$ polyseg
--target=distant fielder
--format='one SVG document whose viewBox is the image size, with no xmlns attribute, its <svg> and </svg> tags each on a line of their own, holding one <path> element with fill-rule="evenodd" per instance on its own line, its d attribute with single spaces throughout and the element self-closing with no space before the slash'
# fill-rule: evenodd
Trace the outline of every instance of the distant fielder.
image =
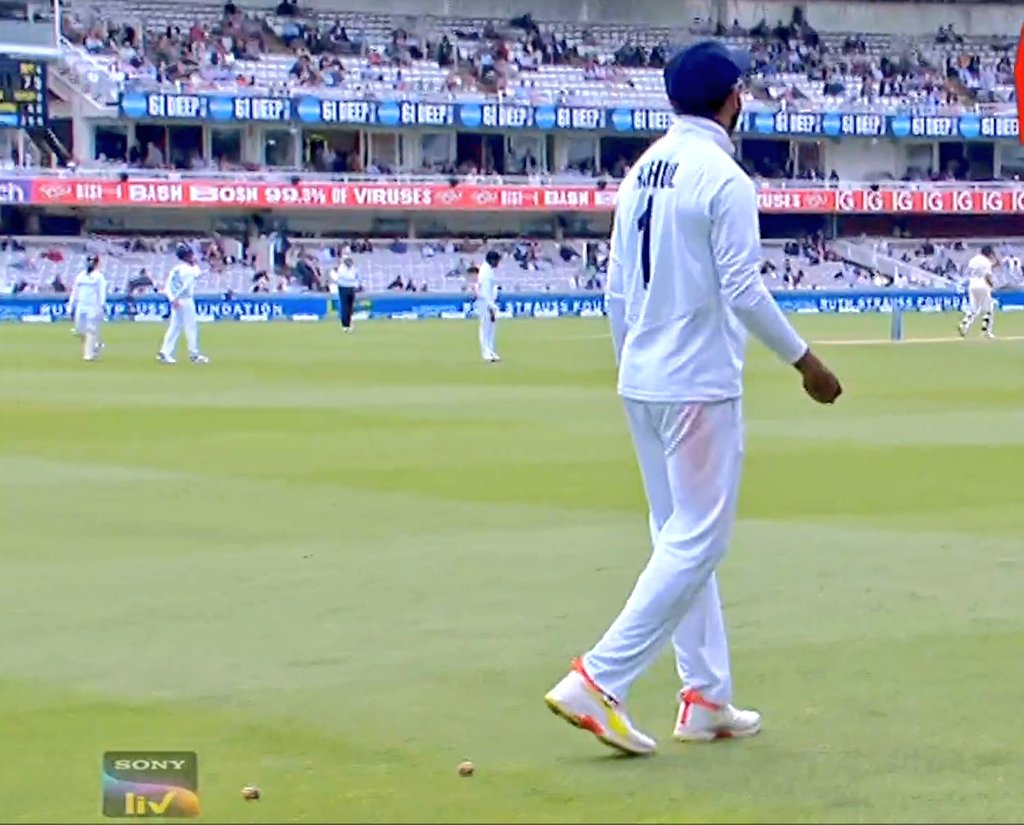
<svg viewBox="0 0 1024 825">
<path fill-rule="evenodd" d="M 86 269 L 75 277 L 69 300 L 69 309 L 74 320 L 75 331 L 83 338 L 83 361 L 95 361 L 103 348 L 101 333 L 107 295 L 107 285 L 105 277 L 99 268 L 99 257 L 95 254 L 89 254 L 86 263 Z"/>
<path fill-rule="evenodd" d="M 171 268 L 164 292 L 170 304 L 169 325 L 157 359 L 164 364 L 175 364 L 174 354 L 180 335 L 184 331 L 191 361 L 202 364 L 209 363 L 209 359 L 198 350 L 198 326 L 194 295 L 196 282 L 200 274 L 200 268 L 196 265 L 194 251 L 185 243 L 177 245 L 176 254 L 180 262 Z"/>
<path fill-rule="evenodd" d="M 994 338 L 993 320 L 994 303 L 992 295 L 994 283 L 993 267 L 1000 263 L 992 245 L 984 245 L 978 255 L 973 256 L 967 264 L 968 284 L 968 305 L 963 318 L 959 325 L 960 336 L 965 337 L 976 319 L 980 316 L 982 323 L 982 333 L 989 338 Z"/>
<path fill-rule="evenodd" d="M 741 81 L 750 61 L 711 40 L 692 45 L 671 60 L 665 70 L 666 91 L 678 119 L 635 163 L 618 190 L 607 287 L 610 318 L 619 366 L 619 386 L 647 497 L 653 553 L 618 617 L 594 647 L 573 662 L 572 670 L 544 697 L 551 710 L 613 748 L 632 754 L 649 754 L 657 748 L 655 740 L 634 726 L 625 708 L 630 688 L 670 643 L 682 683 L 673 736 L 691 742 L 755 735 L 761 728 L 760 713 L 733 707 L 729 652 L 715 571 L 727 551 L 735 518 L 744 449 L 741 397 L 746 330 L 801 374 L 805 391 L 818 403 L 833 403 L 842 391 L 837 379 L 815 356 L 783 315 L 759 275 L 762 256 L 755 185 L 734 160 L 733 133 L 741 112 Z"/>
<path fill-rule="evenodd" d="M 501 254 L 492 250 L 486 254 L 484 264 L 480 267 L 475 286 L 476 300 L 476 310 L 480 321 L 479 332 L 479 343 L 483 360 L 494 363 L 501 360 L 495 349 L 497 310 L 497 288 L 494 269 L 500 262 Z"/>
<path fill-rule="evenodd" d="M 330 272 L 330 284 L 338 302 L 338 309 L 339 317 L 343 330 L 347 333 L 352 331 L 353 312 L 356 294 L 359 288 L 359 277 L 355 267 L 353 259 L 347 251 L 343 257 L 341 264 Z"/>
</svg>

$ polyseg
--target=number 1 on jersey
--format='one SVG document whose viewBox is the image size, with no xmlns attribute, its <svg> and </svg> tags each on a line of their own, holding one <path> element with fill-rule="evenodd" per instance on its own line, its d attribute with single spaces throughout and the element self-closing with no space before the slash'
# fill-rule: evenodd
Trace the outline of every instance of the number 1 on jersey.
<svg viewBox="0 0 1024 825">
<path fill-rule="evenodd" d="M 644 290 L 648 288 L 651 276 L 651 228 L 653 208 L 653 194 L 647 198 L 646 208 L 637 220 L 637 228 L 641 235 L 641 266 Z"/>
</svg>

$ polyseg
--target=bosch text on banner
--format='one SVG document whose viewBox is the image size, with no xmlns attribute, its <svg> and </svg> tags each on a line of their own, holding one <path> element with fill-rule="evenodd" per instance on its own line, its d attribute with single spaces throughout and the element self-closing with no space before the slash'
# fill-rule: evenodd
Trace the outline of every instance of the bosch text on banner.
<svg viewBox="0 0 1024 825">
<path fill-rule="evenodd" d="M 213 178 L 169 179 L 141 177 L 126 180 L 80 176 L 41 176 L 0 182 L 0 200 L 44 206 L 95 207 L 131 207 L 263 208 L 428 211 L 611 212 L 614 200 L 615 186 L 541 184 L 535 185 L 432 182 L 367 182 L 322 181 L 239 182 Z M 860 186 L 763 185 L 758 192 L 761 213 L 848 214 L 1024 214 L 1024 186 L 973 186 L 967 183 L 948 187 L 888 187 Z"/>
</svg>

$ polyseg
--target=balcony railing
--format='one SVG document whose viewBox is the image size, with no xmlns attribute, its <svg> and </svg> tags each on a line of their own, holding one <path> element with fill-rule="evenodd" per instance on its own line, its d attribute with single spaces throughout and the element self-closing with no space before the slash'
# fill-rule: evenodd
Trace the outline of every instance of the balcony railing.
<svg viewBox="0 0 1024 825">
<path fill-rule="evenodd" d="M 73 170 L 20 167 L 1 171 L 4 177 L 51 177 L 63 179 L 100 179 L 113 180 L 125 176 L 130 180 L 200 181 L 219 180 L 248 183 L 300 181 L 306 183 L 379 183 L 434 184 L 448 182 L 459 184 L 489 184 L 537 186 L 542 185 L 574 186 L 599 188 L 616 186 L 619 181 L 568 174 L 550 174 L 534 176 L 510 175 L 459 175 L 416 173 L 379 174 L 375 175 L 352 173 L 324 173 L 279 167 L 257 171 L 235 170 L 184 170 L 150 169 L 123 166 L 104 165 L 95 167 L 85 166 Z M 854 189 L 875 188 L 879 190 L 921 191 L 928 190 L 1016 190 L 1024 187 L 1024 181 L 1005 180 L 993 181 L 849 181 L 833 182 L 817 180 L 754 178 L 760 188 L 785 189 Z"/>
</svg>

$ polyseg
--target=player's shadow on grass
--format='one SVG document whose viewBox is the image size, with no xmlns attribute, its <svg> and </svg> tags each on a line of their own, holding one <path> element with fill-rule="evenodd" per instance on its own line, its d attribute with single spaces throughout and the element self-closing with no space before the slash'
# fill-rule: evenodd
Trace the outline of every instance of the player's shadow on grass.
<svg viewBox="0 0 1024 825">
<path fill-rule="evenodd" d="M 736 755 L 745 758 L 745 752 L 750 750 L 750 744 L 724 739 L 719 741 L 697 745 L 670 743 L 664 747 L 660 747 L 656 753 L 648 755 L 636 755 L 610 750 L 584 754 L 575 754 L 559 757 L 557 761 L 563 764 L 581 766 L 590 765 L 616 767 L 635 766 L 646 771 L 657 770 L 657 765 L 672 766 L 672 771 L 677 769 L 679 760 L 688 760 L 693 761 L 695 756 L 716 755 L 720 758 L 711 762 L 720 762 L 724 756 L 731 761 Z M 707 763 L 707 758 L 699 761 Z"/>
</svg>

